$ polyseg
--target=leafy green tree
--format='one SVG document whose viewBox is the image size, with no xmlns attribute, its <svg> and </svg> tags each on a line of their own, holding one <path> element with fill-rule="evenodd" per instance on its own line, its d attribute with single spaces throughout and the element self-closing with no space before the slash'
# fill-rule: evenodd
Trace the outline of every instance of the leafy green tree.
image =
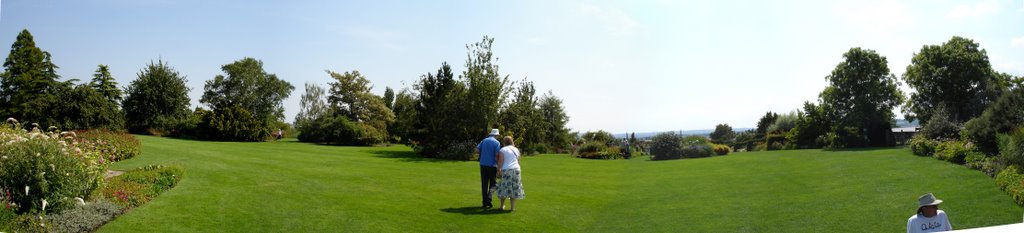
<svg viewBox="0 0 1024 233">
<path fill-rule="evenodd" d="M 124 128 L 125 118 L 117 103 L 112 101 L 99 91 L 88 85 L 77 85 L 73 87 L 64 87 L 58 88 L 60 91 L 56 93 L 55 101 L 47 111 L 49 117 L 45 123 L 49 125 L 57 126 L 63 130 L 95 129 L 99 128 L 111 130 L 121 130 Z"/>
<path fill-rule="evenodd" d="M 371 87 L 368 80 L 357 71 L 347 72 L 341 74 L 330 71 L 327 72 L 336 82 L 331 83 L 330 93 L 328 100 L 336 116 L 343 116 L 353 122 L 357 122 L 362 125 L 363 137 L 359 140 L 369 143 L 377 143 L 382 142 L 387 139 L 387 126 L 393 122 L 395 118 L 394 113 L 385 104 L 381 97 L 375 95 L 370 92 Z"/>
<path fill-rule="evenodd" d="M 606 131 L 602 130 L 596 131 L 589 131 L 580 136 L 582 139 L 589 142 L 599 142 L 606 143 L 615 142 L 614 136 L 610 133 Z"/>
<path fill-rule="evenodd" d="M 151 62 L 137 74 L 138 78 L 132 81 L 125 91 L 126 95 L 122 103 L 122 108 L 126 118 L 126 126 L 131 133 L 166 133 L 174 130 L 179 121 L 187 118 L 191 99 L 187 96 L 190 90 L 186 85 L 186 77 L 181 75 L 166 63 L 161 60 L 156 63 Z"/>
<path fill-rule="evenodd" d="M 757 135 L 761 135 L 762 138 L 768 131 L 768 128 L 771 124 L 775 122 L 779 115 L 770 111 L 769 111 L 757 122 L 757 126 L 755 131 Z"/>
<path fill-rule="evenodd" d="M 396 97 L 393 106 L 393 111 L 396 117 L 395 122 L 388 128 L 388 132 L 394 137 L 397 137 L 398 141 L 405 143 L 407 143 L 411 135 L 416 128 L 417 114 L 416 108 L 419 103 L 414 94 L 407 90 L 401 90 Z"/>
<path fill-rule="evenodd" d="M 736 134 L 732 127 L 727 124 L 717 124 L 715 130 L 709 135 L 713 143 L 730 145 L 734 143 L 735 141 Z"/>
<path fill-rule="evenodd" d="M 569 118 L 564 109 L 562 100 L 549 91 L 539 99 L 539 109 L 543 119 L 539 122 L 533 122 L 539 124 L 543 124 L 546 131 L 544 142 L 553 147 L 552 149 L 559 149 L 564 150 L 568 148 L 573 138 L 569 132 L 567 125 Z"/>
<path fill-rule="evenodd" d="M 819 148 L 825 144 L 823 136 L 831 129 L 832 122 L 831 118 L 827 116 L 828 111 L 822 106 L 809 102 L 805 102 L 802 113 L 794 129 L 792 138 L 787 138 L 787 141 L 794 143 L 797 148 L 805 149 L 808 148 Z"/>
<path fill-rule="evenodd" d="M 393 89 L 389 87 L 386 87 L 385 92 L 382 98 L 383 101 L 386 107 L 393 110 L 393 106 L 395 98 L 395 94 Z"/>
<path fill-rule="evenodd" d="M 6 71 L 0 76 L 0 114 L 5 117 L 13 117 L 25 123 L 43 121 L 52 101 L 56 98 L 55 89 L 62 84 L 57 81 L 59 77 L 56 73 L 57 66 L 51 62 L 51 54 L 36 47 L 32 36 L 28 30 L 22 30 L 11 47 L 10 52 L 3 65 Z"/>
<path fill-rule="evenodd" d="M 526 81 L 522 81 L 520 86 L 516 91 L 514 101 L 501 111 L 499 121 L 507 133 L 514 136 L 518 147 L 524 150 L 523 152 L 529 154 L 540 152 L 546 152 L 547 144 L 542 141 L 546 138 L 547 128 L 541 122 L 543 119 L 543 115 L 537 107 L 537 101 L 535 93 L 535 89 L 532 82 Z"/>
<path fill-rule="evenodd" d="M 416 107 L 417 116 L 414 124 L 416 128 L 409 136 L 414 145 L 414 149 L 419 153 L 427 157 L 458 159 L 466 160 L 472 157 L 472 151 L 449 151 L 449 146 L 459 143 L 475 143 L 478 137 L 482 137 L 486 132 L 473 130 L 469 119 L 469 112 L 463 110 L 467 102 L 463 101 L 466 95 L 466 85 L 455 78 L 448 63 L 442 63 L 436 74 L 426 73 L 414 86 L 418 94 L 418 103 Z"/>
<path fill-rule="evenodd" d="M 993 71 L 985 50 L 980 48 L 979 44 L 970 39 L 955 36 L 942 45 L 926 45 L 915 55 L 903 76 L 903 80 L 916 91 L 910 95 L 909 101 L 903 110 L 908 120 L 917 119 L 924 125 L 933 116 L 934 110 L 942 108 L 949 114 L 948 119 L 954 123 L 962 123 L 981 114 L 985 108 L 999 97 L 1009 84 L 1006 80 L 999 80 L 1000 75 Z"/>
<path fill-rule="evenodd" d="M 466 69 L 461 76 L 467 89 L 465 103 L 466 120 L 470 122 L 471 130 L 475 132 L 484 132 L 497 125 L 499 109 L 510 93 L 508 76 L 500 76 L 499 67 L 496 63 L 497 58 L 493 56 L 492 49 L 494 39 L 484 35 L 482 41 L 466 46 L 469 51 L 465 65 Z"/>
<path fill-rule="evenodd" d="M 891 110 L 902 103 L 903 99 L 902 92 L 897 89 L 897 79 L 890 72 L 887 66 L 886 58 L 869 49 L 853 48 L 844 54 L 844 61 L 838 64 L 831 74 L 826 77 L 830 85 L 820 94 L 821 102 L 831 111 L 829 115 L 835 117 L 840 128 L 835 133 L 839 136 L 831 144 L 835 147 L 880 146 L 886 145 L 894 117 Z M 866 136 L 866 138 L 848 137 L 851 133 Z"/>
<path fill-rule="evenodd" d="M 222 66 L 222 71 L 226 74 L 215 76 L 213 80 L 208 80 L 204 88 L 204 94 L 199 101 L 209 106 L 215 113 L 220 109 L 236 106 L 245 110 L 261 123 L 261 127 L 266 127 L 267 136 L 269 136 L 270 128 L 274 123 L 283 119 L 283 101 L 295 88 L 286 81 L 280 79 L 274 74 L 267 73 L 263 68 L 263 61 L 247 57 L 240 60 Z M 242 112 L 232 110 L 231 114 L 237 114 Z"/>
<path fill-rule="evenodd" d="M 326 99 L 326 92 L 324 88 L 314 83 L 305 83 L 305 93 L 301 96 L 300 103 L 300 110 L 295 119 L 296 128 L 302 128 L 302 126 L 309 124 L 318 118 L 330 115 L 330 108 Z"/>
<path fill-rule="evenodd" d="M 89 86 L 98 91 L 106 98 L 111 102 L 113 102 L 116 106 L 122 99 L 122 91 L 117 87 L 118 83 L 116 81 L 112 76 L 109 71 L 109 67 L 101 64 L 95 72 L 94 77 L 90 83 Z"/>
<path fill-rule="evenodd" d="M 766 130 L 766 132 L 773 133 L 785 133 L 796 127 L 796 126 L 803 114 L 802 112 L 798 111 L 792 111 L 787 114 L 778 115 L 773 123 L 770 124 Z"/>
</svg>

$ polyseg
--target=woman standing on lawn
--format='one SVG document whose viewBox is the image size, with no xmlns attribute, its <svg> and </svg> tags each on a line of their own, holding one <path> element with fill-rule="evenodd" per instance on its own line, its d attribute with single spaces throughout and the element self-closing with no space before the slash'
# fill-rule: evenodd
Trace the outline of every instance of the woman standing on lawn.
<svg viewBox="0 0 1024 233">
<path fill-rule="evenodd" d="M 525 194 L 523 190 L 521 179 L 521 172 L 519 160 L 521 158 L 519 149 L 515 147 L 512 136 L 505 136 L 502 141 L 505 146 L 499 150 L 497 154 L 498 174 L 500 180 L 497 185 L 497 195 L 501 203 L 501 210 L 505 210 L 505 200 L 509 198 L 511 206 L 509 210 L 514 212 L 515 208 L 516 200 L 525 198 Z"/>
<path fill-rule="evenodd" d="M 916 215 L 911 216 L 908 220 L 907 227 L 907 233 L 918 232 L 933 232 L 948 231 L 953 230 L 945 212 L 938 209 L 938 205 L 944 201 L 936 199 L 931 192 L 919 197 L 919 208 Z"/>
</svg>

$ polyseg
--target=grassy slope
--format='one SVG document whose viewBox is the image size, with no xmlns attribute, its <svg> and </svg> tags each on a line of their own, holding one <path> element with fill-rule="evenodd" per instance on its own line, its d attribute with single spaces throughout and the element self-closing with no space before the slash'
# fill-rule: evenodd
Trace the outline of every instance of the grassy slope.
<svg viewBox="0 0 1024 233">
<path fill-rule="evenodd" d="M 904 149 L 889 149 L 837 152 L 813 150 L 743 153 L 711 158 L 655 162 L 643 160 L 609 161 L 575 159 L 559 154 L 523 158 L 524 184 L 527 196 L 513 214 L 480 210 L 478 163 L 419 159 L 406 147 L 369 148 L 321 146 L 292 142 L 243 143 L 191 141 L 140 136 L 144 146 L 142 156 L 115 164 L 112 169 L 127 169 L 152 164 L 182 164 L 187 172 L 179 186 L 101 228 L 105 232 L 190 231 L 303 231 L 374 231 L 584 231 L 625 232 L 648 231 L 740 231 L 776 232 L 855 231 L 859 232 L 904 231 L 907 218 L 915 212 L 917 196 L 931 191 L 946 202 L 940 207 L 948 213 L 955 229 L 1021 222 L 1022 208 L 1017 206 L 982 173 L 934 159 L 914 156 Z"/>
</svg>

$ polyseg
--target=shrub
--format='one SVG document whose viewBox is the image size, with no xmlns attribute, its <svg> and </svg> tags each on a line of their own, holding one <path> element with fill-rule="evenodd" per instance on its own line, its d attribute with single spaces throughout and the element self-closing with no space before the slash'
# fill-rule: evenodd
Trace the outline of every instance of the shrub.
<svg viewBox="0 0 1024 233">
<path fill-rule="evenodd" d="M 766 145 L 768 145 L 767 149 L 770 150 L 778 150 L 783 149 L 784 145 L 786 141 L 786 135 L 784 134 L 774 133 L 770 133 L 766 136 L 765 141 Z"/>
<path fill-rule="evenodd" d="M 927 122 L 923 126 L 918 134 L 930 139 L 954 139 L 959 137 L 960 127 L 955 123 L 950 121 L 944 109 L 939 108 Z"/>
<path fill-rule="evenodd" d="M 999 152 L 997 138 L 997 134 L 1010 132 L 1024 125 L 1024 108 L 1019 107 L 1024 105 L 1024 88 L 1017 88 L 1004 93 L 982 113 L 982 115 L 968 121 L 965 125 L 965 130 L 968 135 L 970 140 L 983 152 L 989 155 L 995 155 Z"/>
<path fill-rule="evenodd" d="M 70 206 L 74 197 L 87 198 L 102 185 L 106 164 L 98 153 L 80 149 L 78 143 L 73 142 L 70 136 L 66 138 L 55 132 L 47 133 L 39 133 L 37 129 L 30 133 L 14 129 L 1 129 L 0 134 L 0 167 L 0 188 L 11 192 L 10 202 L 17 204 L 19 213 L 26 213 L 31 211 L 48 212 L 57 212 Z M 45 209 L 43 202 L 47 203 Z"/>
<path fill-rule="evenodd" d="M 379 132 L 366 133 L 377 130 L 365 124 L 351 121 L 346 116 L 322 116 L 304 124 L 298 126 L 298 130 L 301 132 L 298 137 L 299 141 L 339 145 L 362 146 L 371 145 L 376 143 L 383 142 L 384 139 Z M 439 148 L 435 148 L 436 151 L 448 151 L 447 147 L 458 143 L 449 142 L 441 144 Z"/>
<path fill-rule="evenodd" d="M 932 140 L 920 135 L 915 135 L 910 141 L 910 148 L 913 154 L 920 156 L 933 156 L 936 147 L 940 142 Z"/>
<path fill-rule="evenodd" d="M 948 161 L 958 164 L 964 164 L 966 158 L 968 154 L 974 150 L 973 146 L 965 142 L 957 140 L 952 140 L 939 143 L 935 150 L 933 157 L 941 160 Z"/>
<path fill-rule="evenodd" d="M 597 158 L 603 155 L 599 154 L 608 150 L 608 146 L 604 142 L 596 141 L 592 141 L 586 143 L 581 146 L 578 150 L 577 156 L 581 158 Z"/>
<path fill-rule="evenodd" d="M 152 165 L 125 172 L 125 173 L 119 176 L 109 179 L 109 184 L 102 189 L 103 196 L 111 200 L 115 203 L 128 209 L 136 207 L 147 202 L 161 193 L 175 186 L 180 180 L 183 174 L 182 168 L 177 166 L 166 166 Z"/>
<path fill-rule="evenodd" d="M 1008 134 L 1001 134 L 997 135 L 999 150 L 1000 151 L 999 156 L 1010 165 L 1015 165 L 1019 167 L 1024 167 L 1024 128 L 1020 128 Z"/>
<path fill-rule="evenodd" d="M 976 152 L 969 153 L 967 157 L 967 161 L 965 165 L 969 168 L 981 171 L 990 177 L 994 177 L 1004 169 L 1006 165 L 1002 162 L 998 161 L 998 158 L 994 157 L 986 157 L 984 153 L 975 151 Z"/>
<path fill-rule="evenodd" d="M 112 220 L 117 216 L 124 212 L 124 208 L 105 199 L 100 198 L 95 202 L 77 206 L 57 214 L 46 216 L 46 219 L 56 228 L 57 232 L 93 232 L 104 224 Z"/>
<path fill-rule="evenodd" d="M 682 148 L 681 152 L 683 158 L 692 158 L 709 157 L 713 154 L 712 145 L 709 140 L 705 136 L 691 135 L 683 138 L 681 142 Z"/>
<path fill-rule="evenodd" d="M 732 149 L 732 148 L 726 145 L 720 144 L 713 144 L 712 146 L 713 150 L 716 155 L 726 155 L 733 150 Z"/>
<path fill-rule="evenodd" d="M 204 139 L 231 141 L 262 141 L 269 138 L 271 134 L 271 130 L 264 123 L 262 119 L 256 118 L 249 110 L 237 105 L 232 105 L 227 107 L 218 108 L 204 115 L 198 127 L 208 131 L 198 136 L 206 138 Z"/>
<path fill-rule="evenodd" d="M 652 160 L 659 160 L 678 159 L 682 157 L 682 150 L 681 137 L 673 132 L 669 132 L 667 133 L 661 133 L 653 137 L 651 143 L 649 150 L 650 150 Z"/>
<path fill-rule="evenodd" d="M 1024 175 L 1020 174 L 1017 166 L 1011 165 L 1006 168 L 999 173 L 996 177 L 996 183 L 1000 188 L 1008 193 L 1015 201 L 1019 205 L 1024 205 Z"/>
<path fill-rule="evenodd" d="M 138 139 L 129 134 L 121 132 L 115 132 L 107 130 L 89 130 L 76 132 L 77 136 L 76 141 L 84 145 L 85 149 L 93 151 L 101 154 L 105 160 L 113 162 L 129 159 L 141 154 L 141 144 Z"/>
</svg>

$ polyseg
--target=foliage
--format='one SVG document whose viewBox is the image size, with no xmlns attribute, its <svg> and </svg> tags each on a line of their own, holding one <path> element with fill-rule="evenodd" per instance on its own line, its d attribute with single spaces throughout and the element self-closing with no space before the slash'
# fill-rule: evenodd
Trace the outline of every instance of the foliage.
<svg viewBox="0 0 1024 233">
<path fill-rule="evenodd" d="M 463 126 L 466 132 L 484 132 L 497 126 L 499 110 L 511 92 L 510 82 L 507 75 L 503 76 L 499 73 L 499 67 L 496 63 L 498 58 L 493 56 L 492 48 L 494 39 L 485 35 L 480 42 L 467 45 L 468 52 L 465 64 L 466 69 L 461 76 L 465 89 L 465 107 L 460 115 L 465 116 L 466 125 Z"/>
<path fill-rule="evenodd" d="M 539 109 L 542 119 L 540 122 L 534 122 L 534 124 L 542 124 L 542 128 L 546 131 L 545 137 L 540 140 L 555 149 L 561 151 L 566 150 L 569 146 L 571 139 L 567 125 L 569 118 L 565 111 L 562 100 L 550 91 L 539 98 Z"/>
<path fill-rule="evenodd" d="M 681 142 L 682 138 L 673 132 L 667 132 L 655 135 L 651 140 L 650 151 L 652 160 L 659 160 L 678 159 L 682 158 L 683 150 Z"/>
<path fill-rule="evenodd" d="M 766 130 L 767 133 L 785 133 L 796 127 L 803 113 L 798 111 L 793 111 L 787 114 L 780 115 L 771 123 Z"/>
<path fill-rule="evenodd" d="M 3 64 L 5 72 L 0 75 L 0 116 L 20 119 L 26 122 L 40 122 L 45 123 L 48 116 L 48 109 L 55 104 L 63 104 L 53 102 L 57 88 L 63 85 L 56 80 L 60 77 L 56 74 L 57 66 L 51 62 L 51 54 L 35 46 L 33 37 L 27 29 L 20 32 L 12 45 L 8 56 Z"/>
<path fill-rule="evenodd" d="M 936 148 L 940 142 L 927 138 L 922 135 L 915 135 L 910 141 L 909 145 L 911 150 L 913 154 L 920 156 L 932 156 L 935 152 Z"/>
<path fill-rule="evenodd" d="M 588 141 L 593 141 L 606 143 L 610 143 L 615 141 L 615 140 L 614 136 L 610 133 L 606 131 L 602 130 L 597 130 L 599 131 L 589 131 L 580 136 L 582 139 Z"/>
<path fill-rule="evenodd" d="M 309 124 L 311 124 L 317 119 L 328 115 L 330 111 L 326 98 L 326 92 L 324 88 L 319 85 L 312 83 L 305 83 L 305 92 L 301 97 L 299 105 L 300 105 L 300 109 L 295 118 L 295 127 L 301 131 L 299 132 L 309 132 Z"/>
<path fill-rule="evenodd" d="M 442 151 L 449 150 L 446 146 L 459 142 L 479 140 L 486 132 L 479 130 L 466 131 L 468 124 L 461 108 L 466 107 L 463 100 L 466 92 L 464 84 L 456 79 L 448 63 L 442 63 L 436 74 L 428 73 L 421 78 L 414 87 L 418 93 L 418 103 L 415 107 L 416 113 L 416 119 L 412 125 L 416 128 L 408 135 L 417 153 L 427 157 L 440 157 Z M 454 156 L 464 160 L 470 159 L 473 155 L 472 150 L 463 152 L 460 156 Z"/>
<path fill-rule="evenodd" d="M 736 134 L 733 130 L 733 128 L 727 124 L 717 124 L 715 129 L 710 135 L 711 141 L 715 143 L 722 144 L 732 144 L 735 142 Z"/>
<path fill-rule="evenodd" d="M 393 111 L 395 115 L 395 122 L 389 126 L 388 131 L 392 137 L 397 137 L 397 141 L 405 143 L 409 143 L 410 136 L 414 131 L 418 114 L 416 108 L 418 104 L 418 101 L 413 93 L 406 89 L 399 92 L 395 99 L 393 106 Z"/>
<path fill-rule="evenodd" d="M 59 211 L 69 206 L 73 198 L 89 198 L 93 192 L 103 184 L 102 176 L 105 172 L 107 164 L 99 153 L 74 142 L 72 135 L 55 132 L 42 133 L 35 129 L 31 132 L 26 132 L 19 129 L 0 129 L 0 167 L 0 190 L 11 191 L 10 202 L 17 204 L 19 213 Z"/>
<path fill-rule="evenodd" d="M 712 147 L 713 151 L 715 155 L 727 155 L 731 150 L 732 152 L 732 148 L 727 145 L 721 144 L 713 144 Z"/>
<path fill-rule="evenodd" d="M 1019 169 L 1016 165 L 1012 165 L 1004 169 L 995 177 L 997 186 L 1008 193 L 1015 201 L 1019 205 L 1024 205 L 1024 174 L 1020 173 Z"/>
<path fill-rule="evenodd" d="M 48 114 L 41 123 L 45 125 L 56 126 L 65 129 L 100 129 L 123 130 L 125 123 L 125 117 L 117 103 L 112 101 L 101 92 L 87 85 L 77 85 L 73 87 L 61 87 L 55 88 L 59 91 L 55 95 L 54 103 L 46 111 Z"/>
<path fill-rule="evenodd" d="M 1024 127 L 1023 127 L 1006 134 L 999 134 L 997 137 L 999 148 L 999 157 L 1009 165 L 1015 165 L 1019 167 L 1024 167 Z"/>
<path fill-rule="evenodd" d="M 918 134 L 930 139 L 954 139 L 959 138 L 960 127 L 955 123 L 950 120 L 948 114 L 940 108 L 932 112 L 930 120 L 924 124 Z"/>
<path fill-rule="evenodd" d="M 610 147 L 605 144 L 606 143 L 596 141 L 592 141 L 584 144 L 578 149 L 577 157 L 583 158 L 594 159 L 612 159 L 623 158 L 620 154 L 620 148 L 616 146 Z"/>
<path fill-rule="evenodd" d="M 969 121 L 965 125 L 965 130 L 968 137 L 981 151 L 989 155 L 996 155 L 998 151 L 996 135 L 1002 133 L 1007 133 L 1024 125 L 1024 108 L 1020 108 L 1024 105 L 1024 88 L 1017 88 L 1003 94 L 978 117 Z"/>
<path fill-rule="evenodd" d="M 832 126 L 832 119 L 827 115 L 828 111 L 821 105 L 816 105 L 810 102 L 804 102 L 803 113 L 800 115 L 797 124 L 790 132 L 792 136 L 787 133 L 787 142 L 795 144 L 796 148 L 806 149 L 809 148 L 820 148 L 826 144 L 824 136 L 829 131 Z"/>
<path fill-rule="evenodd" d="M 394 90 L 390 87 L 386 87 L 384 94 L 381 98 L 382 98 L 383 102 L 387 108 L 393 111 L 393 106 L 395 98 L 395 94 Z"/>
<path fill-rule="evenodd" d="M 1007 84 L 1000 82 L 991 67 L 986 51 L 980 48 L 979 44 L 970 39 L 955 36 L 941 45 L 924 45 L 919 52 L 915 54 L 903 77 L 907 85 L 916 90 L 911 95 L 907 105 L 904 109 L 908 120 L 918 118 L 924 125 L 933 117 L 936 109 L 944 109 L 948 114 L 949 120 L 954 123 L 961 123 L 980 115 L 986 107 L 996 99 L 1005 88 Z"/>
<path fill-rule="evenodd" d="M 768 133 L 765 137 L 765 143 L 768 147 L 767 146 L 767 150 L 781 150 L 786 143 L 786 134 L 784 133 L 778 133 L 770 132 L 772 133 Z"/>
<path fill-rule="evenodd" d="M 203 95 L 200 102 L 211 108 L 212 117 L 207 119 L 217 121 L 203 121 L 215 132 L 208 137 L 215 140 L 248 141 L 256 141 L 263 140 L 270 136 L 270 131 L 274 124 L 284 118 L 283 100 L 289 96 L 294 87 L 286 81 L 280 79 L 274 74 L 267 73 L 263 68 L 263 61 L 247 57 L 221 67 L 225 75 L 218 75 L 206 82 Z M 244 127 L 242 128 L 228 128 L 230 127 Z"/>
<path fill-rule="evenodd" d="M 682 158 L 692 158 L 709 157 L 713 155 L 713 151 L 711 142 L 707 138 L 703 136 L 697 135 L 692 135 L 681 138 L 682 154 Z"/>
<path fill-rule="evenodd" d="M 525 154 L 534 154 L 538 152 L 533 145 L 538 144 L 543 144 L 543 139 L 547 138 L 547 127 L 540 123 L 544 121 L 543 116 L 538 106 L 537 99 L 533 82 L 523 80 L 515 91 L 515 95 L 511 103 L 500 110 L 498 117 L 498 124 L 508 132 L 515 132 L 517 143 Z"/>
<path fill-rule="evenodd" d="M 197 111 L 195 114 L 199 116 L 200 122 L 197 128 L 199 139 L 233 141 L 260 141 L 268 139 L 271 135 L 275 122 L 270 122 L 269 125 L 241 106 L 234 105 L 222 106 L 211 111 Z"/>
<path fill-rule="evenodd" d="M 137 138 L 130 134 L 99 129 L 99 130 L 76 131 L 76 136 L 75 141 L 80 143 L 81 147 L 86 150 L 95 151 L 101 154 L 106 161 L 114 162 L 132 158 L 141 154 L 141 144 Z"/>
<path fill-rule="evenodd" d="M 939 143 L 935 148 L 934 157 L 941 160 L 947 161 L 958 164 L 965 164 L 967 155 L 971 153 L 975 150 L 972 145 L 967 142 L 962 141 L 958 140 L 950 140 Z"/>
<path fill-rule="evenodd" d="M 95 72 L 94 77 L 88 86 L 96 90 L 110 102 L 114 104 L 115 106 L 119 104 L 122 99 L 122 91 L 118 88 L 116 80 L 110 73 L 107 65 L 100 64 Z"/>
<path fill-rule="evenodd" d="M 903 94 L 897 87 L 897 79 L 890 73 L 886 58 L 873 50 L 858 48 L 852 48 L 843 55 L 844 61 L 838 64 L 831 74 L 826 77 L 830 84 L 820 93 L 821 103 L 831 112 L 827 114 L 837 120 L 833 131 L 835 135 L 830 143 L 833 148 L 848 147 L 873 146 L 882 146 L 887 144 L 887 137 L 891 132 L 891 124 L 894 118 L 892 109 L 903 102 Z M 849 137 L 852 135 L 861 135 L 867 138 Z"/>
<path fill-rule="evenodd" d="M 732 147 L 738 149 L 736 150 L 754 151 L 756 142 L 759 141 L 755 132 L 755 130 L 749 130 L 738 133 L 736 137 L 735 142 Z"/>
<path fill-rule="evenodd" d="M 81 232 L 92 232 L 96 230 L 104 224 L 112 220 L 124 212 L 124 208 L 105 199 L 97 199 L 95 202 L 78 205 L 74 207 L 57 214 L 46 216 L 46 220 L 53 225 L 57 232 L 70 232 L 74 233 Z"/>
<path fill-rule="evenodd" d="M 127 130 L 132 133 L 139 134 L 155 132 L 160 133 L 169 133 L 176 130 L 182 119 L 188 119 L 190 100 L 188 94 L 190 90 L 187 86 L 185 76 L 181 75 L 166 63 L 161 60 L 156 63 L 151 63 L 138 73 L 138 78 L 132 81 L 125 91 L 126 95 L 122 105 L 125 116 Z"/>
<path fill-rule="evenodd" d="M 369 144 L 372 144 L 384 142 L 388 139 L 387 128 L 394 120 L 395 116 L 391 109 L 385 104 L 381 98 L 371 93 L 370 90 L 369 81 L 357 71 L 347 72 L 341 74 L 329 71 L 329 74 L 336 82 L 331 83 L 330 94 L 328 98 L 332 111 L 335 116 L 345 116 L 349 121 L 357 123 L 362 132 L 359 138 L 352 139 L 354 140 L 365 141 Z"/>
<path fill-rule="evenodd" d="M 755 131 L 759 137 L 763 137 L 767 132 L 770 125 L 774 123 L 779 116 L 778 114 L 769 111 L 764 115 L 766 116 L 761 117 L 757 123 L 756 131 Z"/>
<path fill-rule="evenodd" d="M 179 166 L 152 165 L 128 171 L 121 175 L 114 177 L 109 180 L 109 184 L 102 189 L 102 195 L 117 204 L 127 209 L 131 209 L 147 202 L 163 192 L 176 186 L 184 174 L 184 170 Z"/>
<path fill-rule="evenodd" d="M 368 140 L 364 136 L 364 132 L 361 124 L 349 120 L 344 116 L 321 116 L 321 117 L 305 123 L 299 126 L 300 133 L 298 139 L 304 142 L 314 142 L 339 145 L 362 146 L 370 145 L 376 141 Z"/>
</svg>

